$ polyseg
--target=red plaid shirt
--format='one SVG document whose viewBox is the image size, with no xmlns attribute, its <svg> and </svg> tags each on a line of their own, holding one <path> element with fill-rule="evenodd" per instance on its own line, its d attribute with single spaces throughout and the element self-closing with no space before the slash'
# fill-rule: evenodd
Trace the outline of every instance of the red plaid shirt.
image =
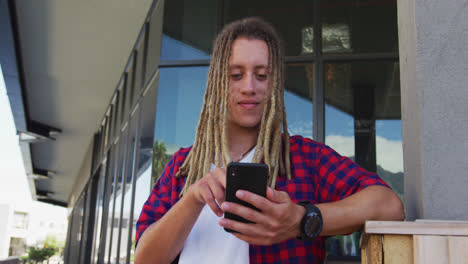
<svg viewBox="0 0 468 264">
<path fill-rule="evenodd" d="M 375 185 L 389 186 L 377 175 L 365 170 L 348 158 L 341 156 L 328 146 L 300 136 L 291 136 L 290 141 L 291 165 L 294 179 L 288 180 L 284 177 L 278 177 L 275 189 L 287 192 L 295 203 L 304 200 L 308 200 L 315 204 L 337 201 L 357 192 L 368 186 Z M 142 234 L 148 226 L 157 221 L 179 200 L 179 195 L 185 183 L 185 177 L 176 178 L 175 174 L 183 163 L 191 148 L 183 148 L 175 153 L 165 168 L 159 180 L 155 185 L 148 199 L 144 205 L 137 224 L 136 239 L 136 244 Z M 249 249 L 250 263 L 322 263 L 325 257 L 324 238 L 319 237 L 311 242 L 303 242 L 296 239 L 291 239 L 269 246 L 250 245 Z"/>
</svg>

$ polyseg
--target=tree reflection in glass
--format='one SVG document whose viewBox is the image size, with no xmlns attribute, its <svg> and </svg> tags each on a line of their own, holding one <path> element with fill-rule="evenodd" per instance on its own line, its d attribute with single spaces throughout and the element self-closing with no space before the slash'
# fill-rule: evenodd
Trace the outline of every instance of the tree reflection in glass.
<svg viewBox="0 0 468 264">
<path fill-rule="evenodd" d="M 169 161 L 171 157 L 171 155 L 166 154 L 167 150 L 164 142 L 158 142 L 157 139 L 154 143 L 153 147 L 153 151 L 152 170 L 151 181 L 152 185 L 154 185 L 161 175 L 163 171 L 165 166 Z"/>
</svg>

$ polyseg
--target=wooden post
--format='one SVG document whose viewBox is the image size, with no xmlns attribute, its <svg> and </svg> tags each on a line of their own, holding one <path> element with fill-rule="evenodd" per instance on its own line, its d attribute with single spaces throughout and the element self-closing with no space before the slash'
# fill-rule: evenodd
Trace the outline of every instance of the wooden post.
<svg viewBox="0 0 468 264">
<path fill-rule="evenodd" d="M 413 263 L 417 264 L 422 263 L 426 264 L 437 263 L 457 264 L 459 263 L 468 264 L 468 222 L 462 221 L 426 221 L 406 222 L 378 221 L 367 221 L 361 239 L 362 264 L 379 264 L 384 263 L 388 264 L 399 263 L 397 264 Z"/>
<path fill-rule="evenodd" d="M 412 236 L 406 235 L 384 235 L 383 243 L 384 261 L 385 264 L 409 264 L 413 263 L 413 245 Z"/>
<path fill-rule="evenodd" d="M 467 264 L 468 262 L 468 237 L 459 237 L 451 236 L 449 237 L 448 238 L 448 249 L 449 263 L 451 264 L 455 264 L 462 263 Z"/>
<path fill-rule="evenodd" d="M 382 235 L 372 235 L 369 237 L 368 246 L 368 250 L 367 254 L 368 256 L 369 264 L 382 264 Z"/>
</svg>

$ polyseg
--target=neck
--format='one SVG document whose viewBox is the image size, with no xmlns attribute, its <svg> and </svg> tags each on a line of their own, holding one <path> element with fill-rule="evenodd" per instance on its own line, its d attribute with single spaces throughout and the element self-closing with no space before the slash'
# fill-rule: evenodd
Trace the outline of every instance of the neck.
<svg viewBox="0 0 468 264">
<path fill-rule="evenodd" d="M 229 153 L 232 160 L 237 160 L 255 145 L 256 145 L 259 132 L 259 127 L 249 128 L 229 126 L 228 132 L 228 143 Z"/>
</svg>

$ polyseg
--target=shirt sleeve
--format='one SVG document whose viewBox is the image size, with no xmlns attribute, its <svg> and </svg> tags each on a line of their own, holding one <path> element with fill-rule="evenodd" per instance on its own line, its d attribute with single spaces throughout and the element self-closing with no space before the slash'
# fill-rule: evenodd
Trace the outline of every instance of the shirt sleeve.
<svg viewBox="0 0 468 264">
<path fill-rule="evenodd" d="M 320 202 L 329 202 L 341 200 L 369 186 L 378 185 L 384 186 L 390 188 L 377 174 L 366 170 L 348 158 L 339 154 L 331 148 L 323 144 L 318 150 L 317 170 L 318 176 L 316 188 L 316 193 L 318 194 Z"/>
<path fill-rule="evenodd" d="M 160 178 L 157 182 L 153 188 L 149 197 L 144 204 L 138 220 L 136 224 L 136 231 L 135 246 L 136 246 L 142 234 L 146 229 L 149 226 L 160 219 L 172 206 L 171 201 L 173 197 L 171 197 L 172 193 L 172 182 L 174 166 L 177 154 L 177 152 L 166 165 L 162 173 Z"/>
</svg>

